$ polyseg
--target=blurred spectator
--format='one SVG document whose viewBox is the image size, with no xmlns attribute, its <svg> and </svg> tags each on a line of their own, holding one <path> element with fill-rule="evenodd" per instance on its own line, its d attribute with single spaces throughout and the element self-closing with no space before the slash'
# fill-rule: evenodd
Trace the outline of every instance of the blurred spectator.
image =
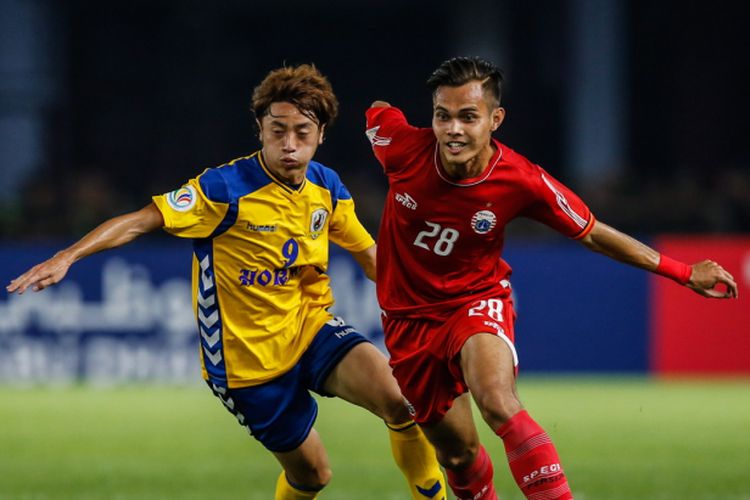
<svg viewBox="0 0 750 500">
<path fill-rule="evenodd" d="M 597 216 L 623 231 L 643 235 L 663 233 L 750 233 L 750 167 L 727 167 L 709 171 L 701 178 L 693 172 L 689 174 L 680 172 L 659 178 L 643 178 L 624 168 L 625 175 L 603 179 L 583 185 L 572 183 Z M 24 188 L 20 207 L 5 209 L 2 216 L 3 236 L 19 240 L 36 240 L 79 237 L 87 229 L 108 218 L 146 204 L 154 193 L 176 187 L 175 181 L 169 186 L 155 190 L 154 183 L 145 183 L 137 192 L 119 193 L 106 169 L 89 166 L 73 172 L 62 181 L 48 174 L 32 179 Z M 369 231 L 377 233 L 386 186 L 376 165 L 371 168 L 342 173 L 342 178 L 354 197 L 360 217 Z M 555 234 L 536 223 L 521 221 L 510 225 L 509 230 L 514 236 L 554 238 Z"/>
<path fill-rule="evenodd" d="M 702 176 L 698 176 L 693 172 L 688 173 L 676 171 L 671 175 L 659 178 L 643 178 L 630 174 L 617 179 L 608 179 L 594 185 L 582 186 L 580 191 L 595 213 L 624 231 L 644 234 L 665 233 L 715 233 L 720 232 L 737 233 L 750 232 L 750 169 L 733 168 L 724 170 L 718 167 L 707 172 Z"/>
<path fill-rule="evenodd" d="M 119 192 L 113 187 L 111 179 L 103 168 L 98 168 L 94 166 L 90 166 L 73 177 L 67 179 L 65 188 L 66 198 L 66 206 L 69 210 L 66 225 L 71 237 L 79 237 L 109 218 L 127 211 L 132 207 L 125 207 Z"/>
</svg>

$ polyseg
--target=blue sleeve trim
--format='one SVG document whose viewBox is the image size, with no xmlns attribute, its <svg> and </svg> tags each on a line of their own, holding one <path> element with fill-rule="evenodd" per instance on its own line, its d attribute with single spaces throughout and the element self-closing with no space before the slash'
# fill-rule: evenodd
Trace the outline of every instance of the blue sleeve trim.
<svg viewBox="0 0 750 500">
<path fill-rule="evenodd" d="M 218 167 L 206 170 L 199 178 L 201 188 L 208 199 L 215 202 L 230 203 L 238 198 L 246 195 L 263 187 L 272 181 L 260 166 L 256 155 L 238 159 Z"/>
<path fill-rule="evenodd" d="M 210 201 L 224 203 L 228 203 L 230 202 L 228 186 L 219 168 L 213 168 L 205 171 L 199 178 L 200 187 L 205 195 Z"/>
<path fill-rule="evenodd" d="M 334 210 L 336 207 L 338 200 L 347 200 L 352 199 L 352 196 L 335 171 L 319 163 L 311 161 L 307 171 L 307 178 L 310 182 L 326 189 L 331 193 L 331 198 Z"/>
<path fill-rule="evenodd" d="M 213 238 L 227 231 L 236 222 L 238 215 L 238 201 L 240 196 L 234 191 L 238 184 L 226 182 L 224 174 L 226 173 L 230 173 L 237 168 L 226 167 L 215 170 L 221 176 L 224 181 L 225 188 L 227 189 L 227 202 L 229 206 L 223 220 L 210 236 L 209 238 Z"/>
<path fill-rule="evenodd" d="M 238 159 L 216 168 L 209 169 L 202 174 L 199 179 L 201 188 L 208 199 L 214 202 L 227 203 L 229 206 L 224 218 L 208 238 L 213 238 L 225 232 L 234 225 L 237 220 L 239 208 L 239 199 L 244 196 L 263 187 L 272 181 L 259 165 L 256 155 Z"/>
<path fill-rule="evenodd" d="M 229 203 L 229 207 L 225 216 L 221 223 L 220 223 L 209 237 L 210 238 L 214 238 L 225 232 L 234 225 L 237 219 L 238 215 L 238 199 L 236 198 Z"/>
</svg>

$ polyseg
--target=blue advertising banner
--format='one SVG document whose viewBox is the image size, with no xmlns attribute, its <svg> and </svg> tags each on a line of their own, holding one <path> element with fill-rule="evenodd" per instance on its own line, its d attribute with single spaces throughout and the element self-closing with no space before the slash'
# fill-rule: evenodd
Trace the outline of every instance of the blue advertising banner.
<svg viewBox="0 0 750 500">
<path fill-rule="evenodd" d="M 196 326 L 191 304 L 190 281 L 191 243 L 180 241 L 164 244 L 138 243 L 90 257 L 74 265 L 63 282 L 42 292 L 19 295 L 0 294 L 0 383 L 71 383 L 79 381 L 107 384 L 152 380 L 168 383 L 189 383 L 200 379 Z M 505 256 L 514 269 L 512 281 L 518 315 L 516 337 L 522 371 L 644 372 L 647 368 L 647 313 L 646 274 L 595 255 L 569 241 L 559 244 L 523 244 L 510 247 Z M 332 310 L 382 346 L 380 314 L 375 295 L 375 288 L 345 251 L 333 247 L 329 269 L 337 302 Z M 36 246 L 0 246 L 0 282 L 5 284 L 30 267 L 54 254 L 62 245 Z"/>
<path fill-rule="evenodd" d="M 37 293 L 28 291 L 22 295 L 0 294 L 0 382 L 25 383 L 68 383 L 83 381 L 104 384 L 149 380 L 175 384 L 200 380 L 199 349 L 196 322 L 192 312 L 190 283 L 191 247 L 189 242 L 178 241 L 170 244 L 153 245 L 140 242 L 115 250 L 91 256 L 75 264 L 61 283 Z M 374 284 L 367 279 L 346 252 L 334 248 L 329 270 L 338 302 L 332 310 L 378 343 L 382 336 Z M 30 267 L 50 257 L 63 245 L 45 246 L 0 246 L 0 282 L 5 284 Z"/>
<path fill-rule="evenodd" d="M 64 383 L 81 380 L 105 383 L 140 380 L 182 381 L 199 378 L 198 353 L 195 322 L 192 312 L 190 286 L 190 244 L 159 246 L 136 244 L 117 250 L 91 256 L 75 264 L 62 282 L 41 292 L 28 291 L 22 295 L 5 295 L 0 301 L 0 380 L 20 382 L 53 382 Z M 0 254 L 3 264 L 0 278 L 4 284 L 31 266 L 51 256 L 60 247 L 1 247 Z"/>
<path fill-rule="evenodd" d="M 592 372 L 645 373 L 648 367 L 648 273 L 616 262 L 603 256 L 593 254 L 582 246 L 568 241 L 557 243 L 534 244 L 528 243 L 511 245 L 506 251 L 504 256 L 514 270 L 511 280 L 514 291 L 517 317 L 515 334 L 521 372 L 533 371 L 556 372 Z"/>
</svg>

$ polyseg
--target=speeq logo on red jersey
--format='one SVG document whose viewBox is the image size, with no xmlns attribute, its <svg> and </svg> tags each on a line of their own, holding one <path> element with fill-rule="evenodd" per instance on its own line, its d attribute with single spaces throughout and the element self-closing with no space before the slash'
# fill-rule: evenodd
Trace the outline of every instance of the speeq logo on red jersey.
<svg viewBox="0 0 750 500">
<path fill-rule="evenodd" d="M 505 335 L 505 332 L 503 328 L 497 323 L 493 321 L 489 321 L 485 320 L 483 325 L 494 329 L 498 335 Z"/>
<path fill-rule="evenodd" d="M 399 193 L 395 193 L 395 199 L 404 206 L 412 210 L 416 210 L 417 206 L 417 203 L 408 193 L 404 192 L 403 194 Z"/>
</svg>

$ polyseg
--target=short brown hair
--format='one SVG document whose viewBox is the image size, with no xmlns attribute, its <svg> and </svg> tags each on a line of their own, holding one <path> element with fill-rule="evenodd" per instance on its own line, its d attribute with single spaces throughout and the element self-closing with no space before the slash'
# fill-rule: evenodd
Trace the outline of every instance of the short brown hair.
<svg viewBox="0 0 750 500">
<path fill-rule="evenodd" d="M 439 87 L 444 86 L 457 87 L 473 81 L 481 81 L 484 93 L 492 96 L 497 106 L 501 103 L 503 76 L 500 69 L 492 63 L 477 57 L 455 57 L 444 62 L 431 74 L 426 83 L 433 93 L 433 97 Z"/>
<path fill-rule="evenodd" d="M 313 64 L 303 64 L 293 67 L 284 67 L 272 70 L 254 90 L 252 98 L 252 110 L 259 121 L 267 114 L 272 102 L 288 102 L 296 106 L 302 113 L 320 126 L 332 124 L 338 114 L 338 101 L 327 78 L 321 74 Z"/>
</svg>

